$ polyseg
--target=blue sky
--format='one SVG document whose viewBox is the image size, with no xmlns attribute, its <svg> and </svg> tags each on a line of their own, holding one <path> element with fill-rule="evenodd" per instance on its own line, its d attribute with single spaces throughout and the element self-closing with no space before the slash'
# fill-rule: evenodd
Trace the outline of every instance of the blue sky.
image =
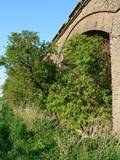
<svg viewBox="0 0 120 160">
<path fill-rule="evenodd" d="M 24 29 L 24 30 L 28 30 L 32 31 L 39 32 L 40 38 L 41 40 L 50 41 L 51 41 L 61 26 L 65 21 L 67 21 L 69 15 L 73 9 L 79 1 L 79 0 L 29 0 L 1 0 L 0 5 L 0 55 L 3 55 L 5 51 L 5 47 L 7 43 L 7 39 L 8 35 L 12 32 L 19 32 Z M 5 79 L 4 68 L 0 69 L 0 86 L 4 81 Z"/>
</svg>

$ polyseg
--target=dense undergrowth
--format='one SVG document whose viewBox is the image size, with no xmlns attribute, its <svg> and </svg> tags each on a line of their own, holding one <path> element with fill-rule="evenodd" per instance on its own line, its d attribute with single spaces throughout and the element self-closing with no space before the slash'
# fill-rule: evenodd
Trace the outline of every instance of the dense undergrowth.
<svg viewBox="0 0 120 160">
<path fill-rule="evenodd" d="M 110 160 L 118 160 L 120 155 L 120 148 L 119 141 L 111 136 L 105 136 L 111 132 L 111 103 L 112 99 L 111 94 L 111 87 L 110 60 L 106 54 L 102 45 L 109 41 L 99 36 L 95 36 L 77 35 L 71 38 L 66 44 L 62 52 L 64 59 L 62 59 L 57 52 L 55 44 L 41 43 L 37 34 L 33 32 L 24 31 L 20 33 L 11 33 L 6 50 L 5 56 L 0 58 L 0 64 L 5 66 L 7 75 L 7 79 L 3 87 L 3 97 L 5 105 L 1 99 L 2 108 L 0 115 L 0 156 L 1 160 L 10 160 L 14 159 L 19 160 L 60 160 L 103 160 L 101 159 Z M 54 62 L 51 58 L 54 53 L 56 59 L 59 59 L 60 64 Z M 31 112 L 27 115 L 23 113 L 25 108 L 30 108 Z M 31 111 L 36 110 L 35 118 L 32 119 L 33 115 Z M 18 112 L 23 109 L 23 112 Z"/>
<path fill-rule="evenodd" d="M 90 139 L 90 137 L 83 139 L 73 130 L 66 126 L 67 127 L 60 125 L 57 124 L 55 119 L 49 118 L 43 113 L 39 113 L 39 115 L 34 122 L 33 126 L 28 128 L 23 120 L 18 116 L 14 115 L 12 111 L 9 106 L 5 105 L 4 104 L 3 108 L 0 113 L 0 160 L 56 160 L 104 160 L 119 160 L 120 154 L 120 142 L 111 136 L 91 137 Z"/>
</svg>

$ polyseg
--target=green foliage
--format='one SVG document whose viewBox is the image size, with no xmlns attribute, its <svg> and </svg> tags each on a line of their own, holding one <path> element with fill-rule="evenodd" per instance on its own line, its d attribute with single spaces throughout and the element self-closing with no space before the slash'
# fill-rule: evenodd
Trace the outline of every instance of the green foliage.
<svg viewBox="0 0 120 160">
<path fill-rule="evenodd" d="M 84 127 L 91 124 L 92 125 L 97 122 L 99 123 L 107 119 L 111 119 L 111 82 L 111 78 L 109 73 L 108 75 L 108 64 L 106 60 L 102 54 L 101 46 L 105 41 L 103 38 L 98 36 L 94 37 L 93 36 L 89 37 L 85 35 L 76 35 L 69 40 L 66 45 L 64 49 L 64 61 L 63 59 L 60 75 L 60 77 L 57 82 L 50 86 L 49 90 L 49 94 L 47 99 L 46 106 L 48 111 L 58 114 L 59 119 L 72 126 L 72 127 L 84 129 Z"/>
<path fill-rule="evenodd" d="M 12 33 L 9 37 L 8 46 L 7 44 L 5 56 L 0 58 L 1 65 L 4 64 L 6 68 L 7 76 L 8 77 L 3 88 L 3 92 L 4 96 L 8 100 L 10 104 L 17 106 L 23 106 L 26 104 L 33 104 L 41 106 L 43 106 L 43 102 L 48 91 L 49 85 L 51 83 L 56 79 L 56 67 L 54 63 L 50 60 L 46 58 L 47 56 L 48 51 L 55 52 L 55 46 L 53 50 L 52 51 L 49 46 L 49 50 L 48 48 L 49 44 L 45 42 L 41 43 L 37 34 L 37 33 L 27 31 L 23 31 L 20 33 Z"/>
<path fill-rule="evenodd" d="M 111 92 L 111 79 L 110 74 L 108 68 L 108 61 L 104 56 L 102 52 L 102 46 L 106 40 L 101 37 L 97 36 L 76 35 L 69 40 L 63 50 L 64 59 L 61 63 L 61 67 L 59 67 L 49 58 L 52 53 L 57 55 L 56 47 L 54 44 L 50 44 L 43 42 L 41 44 L 37 33 L 27 31 L 23 31 L 20 33 L 12 33 L 9 39 L 6 51 L 5 57 L 1 57 L 1 64 L 5 65 L 8 77 L 3 88 L 3 92 L 4 96 L 9 103 L 15 106 L 39 106 L 39 108 L 43 109 L 50 113 L 55 115 L 61 122 L 70 126 L 74 128 L 80 128 L 83 132 L 87 128 L 98 124 L 111 119 L 111 105 L 112 101 Z"/>
<path fill-rule="evenodd" d="M 41 160 L 51 156 L 54 156 L 54 154 L 52 154 L 54 151 L 54 149 L 58 156 L 60 154 L 58 153 L 57 153 L 57 149 L 56 144 L 52 136 L 53 134 L 54 126 L 52 123 L 50 124 L 44 119 L 43 123 L 36 122 L 34 127 L 32 129 L 28 129 L 25 123 L 20 119 L 13 114 L 12 110 L 8 106 L 4 105 L 3 108 L 0 113 L 0 160 L 13 160 L 13 159 L 17 160 L 21 159 L 22 160 L 32 160 L 41 159 Z"/>
<path fill-rule="evenodd" d="M 67 127 L 60 125 L 56 124 L 56 119 L 50 118 L 43 113 L 36 119 L 32 128 L 27 128 L 27 127 L 23 120 L 15 116 L 9 106 L 5 105 L 4 105 L 2 110 L 0 112 L 0 160 L 56 160 L 104 160 L 119 160 L 120 154 L 120 141 L 116 139 L 111 136 L 96 137 L 92 138 L 81 139 L 81 136 L 77 135 L 75 131 L 70 129 L 66 126 Z"/>
</svg>

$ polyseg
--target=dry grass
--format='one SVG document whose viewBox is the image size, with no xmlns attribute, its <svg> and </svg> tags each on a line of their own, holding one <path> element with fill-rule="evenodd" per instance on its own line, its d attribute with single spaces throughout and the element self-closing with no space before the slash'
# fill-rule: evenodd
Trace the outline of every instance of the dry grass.
<svg viewBox="0 0 120 160">
<path fill-rule="evenodd" d="M 24 120 L 28 128 L 32 128 L 33 125 L 37 117 L 40 116 L 39 113 L 39 111 L 35 108 L 31 107 L 27 107 L 25 108 L 14 108 L 13 110 L 16 115 L 20 118 Z"/>
</svg>

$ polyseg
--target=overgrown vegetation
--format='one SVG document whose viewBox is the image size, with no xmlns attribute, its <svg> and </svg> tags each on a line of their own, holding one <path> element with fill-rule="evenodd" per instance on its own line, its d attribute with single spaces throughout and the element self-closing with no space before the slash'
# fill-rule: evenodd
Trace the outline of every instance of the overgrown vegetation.
<svg viewBox="0 0 120 160">
<path fill-rule="evenodd" d="M 82 137 L 75 132 L 75 131 L 70 129 L 70 128 L 59 125 L 57 125 L 55 120 L 51 118 L 46 117 L 44 114 L 40 113 L 39 112 L 40 116 L 36 118 L 36 119 L 32 128 L 28 128 L 25 123 L 20 117 L 15 115 L 12 111 L 9 106 L 5 105 L 4 105 L 2 110 L 0 113 L 0 160 L 56 160 L 64 160 L 62 159 L 69 160 L 104 160 L 102 159 L 109 160 L 119 160 L 120 154 L 120 142 L 111 136 L 95 137 L 83 139 L 80 138 Z"/>
<path fill-rule="evenodd" d="M 83 131 L 86 130 L 86 127 L 90 128 L 90 127 L 94 126 L 96 122 L 100 123 L 105 120 L 111 119 L 111 82 L 108 71 L 108 64 L 105 58 L 102 54 L 101 47 L 105 40 L 101 37 L 88 37 L 85 35 L 77 35 L 69 40 L 64 49 L 64 59 L 62 63 L 63 64 L 61 68 L 60 77 L 57 82 L 50 86 L 46 105 L 48 111 L 58 114 L 59 118 L 69 125 L 82 129 Z"/>
<path fill-rule="evenodd" d="M 120 154 L 119 149 L 119 141 L 109 136 L 107 137 L 102 135 L 102 133 L 110 133 L 111 125 L 111 79 L 109 61 L 104 55 L 103 46 L 107 40 L 99 36 L 95 36 L 77 35 L 71 38 L 66 44 L 63 50 L 62 54 L 65 58 L 61 61 L 55 45 L 43 42 L 41 43 L 37 34 L 37 33 L 27 31 L 23 31 L 20 33 L 11 33 L 6 50 L 5 56 L 0 58 L 0 64 L 5 66 L 7 75 L 7 79 L 3 87 L 3 99 L 11 106 L 9 107 L 3 106 L 0 116 L 1 121 L 0 124 L 1 144 L 0 148 L 2 160 L 12 159 L 21 160 L 48 159 L 53 160 L 57 159 L 64 160 L 62 159 L 71 160 L 77 159 L 86 160 L 94 160 L 111 159 L 117 160 Z M 31 126 L 27 125 L 25 119 L 15 113 L 15 110 L 28 108 L 27 107 L 36 109 L 39 114 L 33 121 Z M 51 57 L 54 53 L 55 58 L 59 59 L 60 64 L 54 63 Z M 83 139 L 86 135 L 89 138 Z M 91 138 L 88 136 L 95 136 Z"/>
</svg>

